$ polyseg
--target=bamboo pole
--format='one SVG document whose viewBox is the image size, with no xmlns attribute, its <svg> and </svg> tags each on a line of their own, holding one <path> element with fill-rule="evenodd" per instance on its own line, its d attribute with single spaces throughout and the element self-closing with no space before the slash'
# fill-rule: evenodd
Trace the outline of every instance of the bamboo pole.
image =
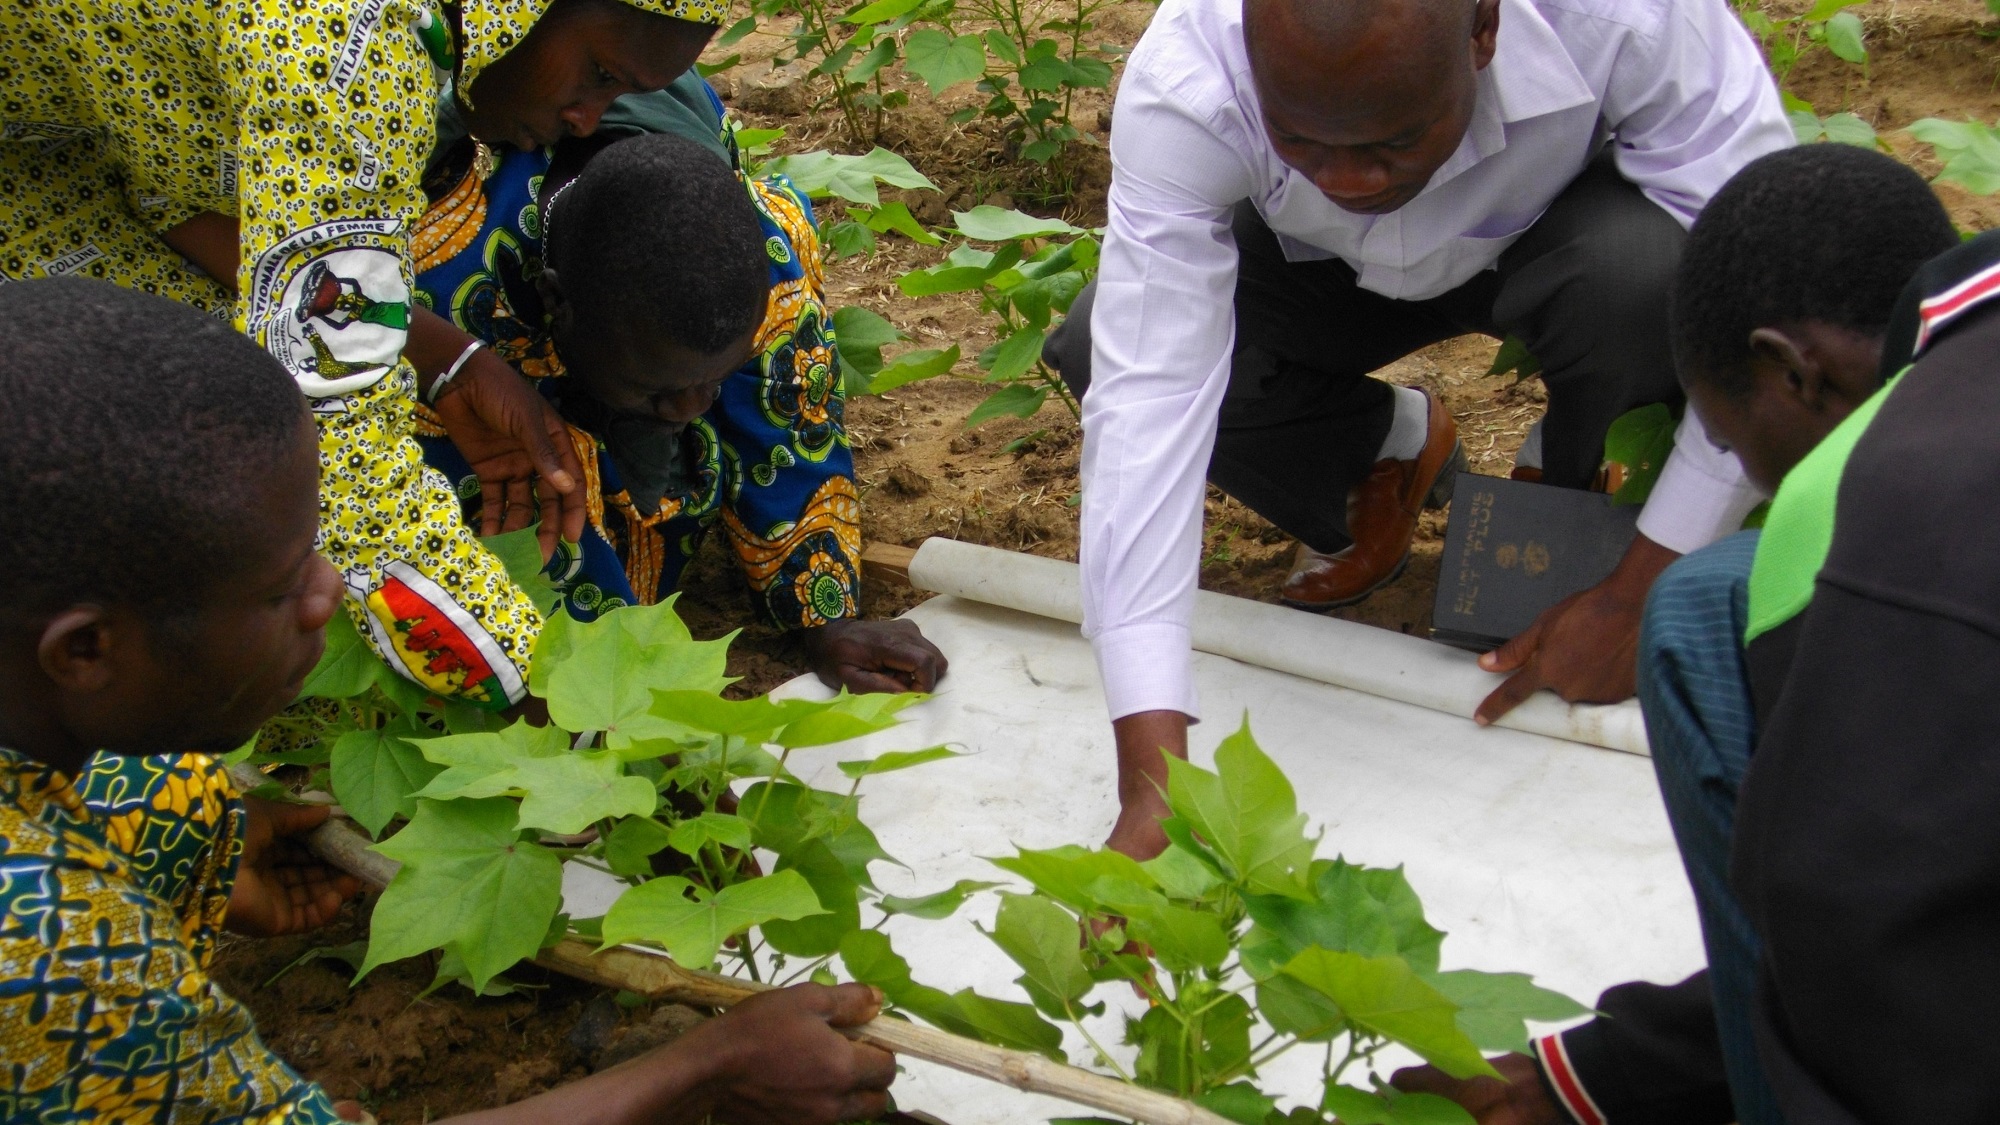
<svg viewBox="0 0 2000 1125">
<path fill-rule="evenodd" d="M 1227 1119 L 1192 1103 L 1022 1051 L 995 1046 L 901 1020 L 883 1017 L 845 1032 L 857 1040 L 1026 1091 L 1048 1095 L 1125 1117 L 1143 1125 L 1232 1125 Z M 728 1007 L 772 986 L 680 966 L 665 956 L 626 946 L 603 949 L 576 938 L 567 938 L 541 953 L 536 964 L 589 982 L 661 1000 L 713 1007 Z M 326 861 L 376 886 L 386 886 L 401 865 L 373 850 L 370 840 L 343 819 L 331 818 L 308 837 L 308 846 Z"/>
</svg>

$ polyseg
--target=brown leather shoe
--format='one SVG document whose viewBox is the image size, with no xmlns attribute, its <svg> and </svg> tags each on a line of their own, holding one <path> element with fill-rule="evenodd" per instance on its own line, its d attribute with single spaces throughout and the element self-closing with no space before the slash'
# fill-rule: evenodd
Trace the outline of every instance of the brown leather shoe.
<svg viewBox="0 0 2000 1125">
<path fill-rule="evenodd" d="M 1400 575 L 1407 562 L 1421 509 L 1442 508 L 1449 499 L 1456 473 L 1466 462 L 1450 412 L 1426 393 L 1430 405 L 1426 445 L 1415 460 L 1378 460 L 1367 478 L 1349 492 L 1348 527 L 1354 542 L 1340 553 L 1322 554 L 1300 543 L 1292 571 L 1280 593 L 1285 604 L 1320 611 L 1359 602 Z"/>
</svg>

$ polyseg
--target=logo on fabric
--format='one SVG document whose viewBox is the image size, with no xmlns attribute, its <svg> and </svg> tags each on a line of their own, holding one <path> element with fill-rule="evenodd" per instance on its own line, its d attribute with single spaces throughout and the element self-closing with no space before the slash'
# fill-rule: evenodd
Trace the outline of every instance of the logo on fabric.
<svg viewBox="0 0 2000 1125">
<path fill-rule="evenodd" d="M 84 246 L 43 263 L 43 272 L 49 276 L 61 276 L 73 273 L 105 257 L 104 253 L 93 244 L 87 242 Z"/>
<path fill-rule="evenodd" d="M 218 182 L 221 195 L 233 198 L 237 195 L 239 163 L 236 151 L 232 148 L 221 151 L 219 158 Z"/>
<path fill-rule="evenodd" d="M 356 77 L 363 64 L 366 47 L 391 0 L 361 0 L 354 14 L 349 34 L 336 53 L 329 83 L 338 92 L 345 93 Z"/>
<path fill-rule="evenodd" d="M 251 276 L 249 328 L 254 337 L 291 372 L 305 395 L 315 400 L 347 395 L 374 385 L 394 369 L 406 338 L 410 312 L 410 296 L 396 248 L 403 225 L 395 220 L 344 220 L 320 224 L 295 233 L 260 256 Z"/>
</svg>

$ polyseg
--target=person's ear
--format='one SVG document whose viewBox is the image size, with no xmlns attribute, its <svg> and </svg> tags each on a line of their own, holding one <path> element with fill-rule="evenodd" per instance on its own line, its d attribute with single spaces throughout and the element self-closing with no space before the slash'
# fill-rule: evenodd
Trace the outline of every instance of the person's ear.
<svg viewBox="0 0 2000 1125">
<path fill-rule="evenodd" d="M 1472 51 L 1475 70 L 1484 70 L 1495 54 L 1500 14 L 1500 0 L 1475 0 L 1475 22 L 1472 35 Z"/>
<path fill-rule="evenodd" d="M 552 332 L 566 338 L 573 334 L 575 314 L 573 306 L 567 296 L 558 273 L 553 267 L 546 266 L 535 276 L 534 285 L 540 298 Z"/>
<path fill-rule="evenodd" d="M 57 614 L 42 631 L 37 647 L 38 662 L 44 673 L 63 691 L 76 694 L 95 694 L 103 691 L 116 679 L 117 649 L 126 639 L 124 625 L 100 607 L 93 605 L 78 605 Z"/>
<path fill-rule="evenodd" d="M 1826 391 L 1826 376 L 1816 352 L 1783 328 L 1759 327 L 1750 334 L 1750 348 L 1754 360 L 1777 373 L 1786 392 L 1808 410 L 1817 412 L 1823 408 Z"/>
</svg>

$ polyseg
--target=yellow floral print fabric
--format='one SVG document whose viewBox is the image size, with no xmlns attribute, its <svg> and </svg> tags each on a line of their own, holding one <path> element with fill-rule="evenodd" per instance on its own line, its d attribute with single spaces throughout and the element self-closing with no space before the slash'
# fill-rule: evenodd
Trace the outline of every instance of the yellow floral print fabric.
<svg viewBox="0 0 2000 1125">
<path fill-rule="evenodd" d="M 323 512 L 319 548 L 347 577 L 350 614 L 389 664 L 427 689 L 497 708 L 519 699 L 540 616 L 459 518 L 458 501 L 412 440 L 415 375 L 401 357 L 410 311 L 409 224 L 422 212 L 421 171 L 434 135 L 435 72 L 416 29 L 431 13 L 417 0 L 38 0 L 0 7 L 0 274 L 9 279 L 75 273 L 107 279 L 228 313 L 288 368 L 312 404 L 321 435 Z M 239 217 L 242 257 L 234 295 L 182 261 L 156 235 L 202 210 Z"/>
<path fill-rule="evenodd" d="M 7 1078 L 0 1086 L 0 1118 L 48 1123 L 244 1121 L 328 1125 L 339 1120 L 324 1090 L 300 1078 L 260 1042 L 248 1011 L 221 991 L 205 971 L 226 909 L 240 847 L 243 810 L 219 765 L 203 755 L 92 759 L 76 781 L 10 750 L 0 749 L 0 1052 Z"/>
</svg>

